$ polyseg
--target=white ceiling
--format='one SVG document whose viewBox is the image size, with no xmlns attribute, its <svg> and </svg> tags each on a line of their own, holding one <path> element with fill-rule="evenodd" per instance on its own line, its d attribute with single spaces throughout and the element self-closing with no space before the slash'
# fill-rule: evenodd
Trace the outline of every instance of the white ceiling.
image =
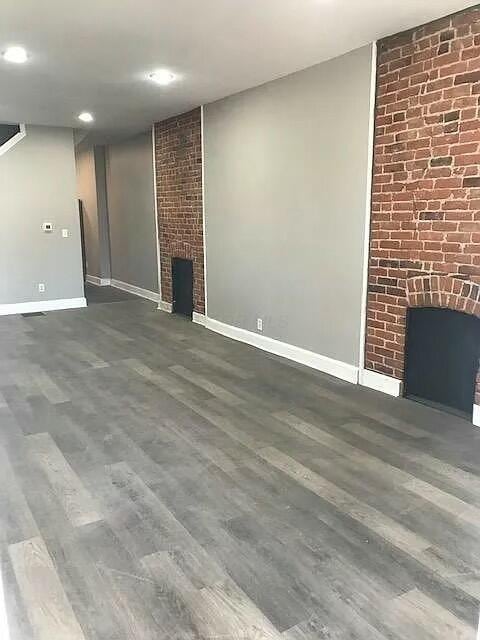
<svg viewBox="0 0 480 640">
<path fill-rule="evenodd" d="M 26 65 L 8 64 L 0 58 L 0 120 L 77 127 L 76 115 L 83 110 L 93 111 L 96 119 L 91 131 L 105 139 L 128 135 L 147 128 L 153 122 L 306 67 L 356 48 L 374 40 L 476 4 L 469 0 L 69 0 L 0 0 L 0 52 L 10 45 L 20 44 L 27 48 L 32 57 Z M 179 74 L 180 80 L 169 87 L 158 87 L 144 77 L 158 67 L 166 67 Z"/>
</svg>

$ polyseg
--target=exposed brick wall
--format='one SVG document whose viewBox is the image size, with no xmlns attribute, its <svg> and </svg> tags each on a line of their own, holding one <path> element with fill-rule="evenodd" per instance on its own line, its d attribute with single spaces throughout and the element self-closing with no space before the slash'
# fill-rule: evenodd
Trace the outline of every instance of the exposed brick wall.
<svg viewBox="0 0 480 640">
<path fill-rule="evenodd" d="M 367 320 L 366 368 L 403 380 L 404 370 L 406 317 L 408 305 L 424 301 L 433 306 L 444 306 L 478 313 L 480 297 L 480 220 L 480 127 L 479 114 L 480 78 L 480 10 L 475 8 L 405 33 L 388 38 L 379 43 L 377 99 Z M 416 297 L 420 279 L 427 286 L 435 282 L 435 295 Z"/>
<path fill-rule="evenodd" d="M 162 299 L 167 303 L 172 303 L 171 257 L 190 258 L 193 262 L 194 292 L 194 311 L 203 314 L 205 310 L 204 279 L 204 259 L 202 190 L 201 112 L 200 108 L 155 124 L 155 156 L 158 218 L 161 265 Z"/>
</svg>

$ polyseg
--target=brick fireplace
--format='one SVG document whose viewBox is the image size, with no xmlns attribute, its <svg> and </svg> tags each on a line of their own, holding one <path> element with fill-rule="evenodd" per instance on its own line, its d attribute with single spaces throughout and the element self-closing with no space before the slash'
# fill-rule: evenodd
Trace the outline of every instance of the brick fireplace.
<svg viewBox="0 0 480 640">
<path fill-rule="evenodd" d="M 162 302 L 167 305 L 172 305 L 172 258 L 178 258 L 193 260 L 193 291 L 194 313 L 203 314 L 205 313 L 202 180 L 201 108 L 186 113 L 155 124 L 155 162 L 157 203 L 162 293 Z"/>
<path fill-rule="evenodd" d="M 402 381 L 405 374 L 405 348 L 407 312 L 409 307 L 433 307 L 446 308 L 480 317 L 480 12 L 477 7 L 379 42 L 372 207 L 368 291 L 365 369 Z M 475 404 L 480 405 L 480 377 L 477 376 Z"/>
</svg>

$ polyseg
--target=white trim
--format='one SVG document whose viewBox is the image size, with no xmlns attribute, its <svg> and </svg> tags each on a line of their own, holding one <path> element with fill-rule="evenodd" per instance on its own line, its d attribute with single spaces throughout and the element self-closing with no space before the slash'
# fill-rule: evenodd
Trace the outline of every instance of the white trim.
<svg viewBox="0 0 480 640">
<path fill-rule="evenodd" d="M 201 325 L 206 326 L 207 319 L 205 315 L 195 312 L 193 312 L 192 317 L 192 321 L 193 323 Z"/>
<path fill-rule="evenodd" d="M 155 131 L 155 123 L 152 126 L 152 155 L 153 171 L 154 193 L 154 212 L 155 222 L 156 244 L 157 273 L 159 296 L 159 300 L 162 300 L 161 262 L 159 228 L 158 214 L 157 193 L 157 183 L 156 160 Z"/>
<path fill-rule="evenodd" d="M 171 303 L 160 300 L 157 307 L 158 309 L 167 313 L 172 313 L 173 308 Z"/>
<path fill-rule="evenodd" d="M 113 279 L 111 281 L 111 286 L 116 288 L 133 294 L 138 296 L 158 303 L 160 299 L 159 294 L 155 292 L 148 290 L 142 288 L 125 282 Z"/>
<path fill-rule="evenodd" d="M 474 426 L 480 427 L 480 405 L 473 404 L 473 414 L 472 421 Z"/>
<path fill-rule="evenodd" d="M 360 322 L 361 329 L 360 334 L 359 367 L 361 372 L 365 366 L 365 349 L 367 317 L 368 281 L 370 253 L 371 206 L 372 202 L 373 176 L 374 146 L 376 95 L 377 69 L 377 43 L 373 42 L 372 49 L 370 91 L 369 122 L 368 147 L 367 174 L 367 181 L 365 207 L 364 239 L 363 256 L 363 272 L 362 295 Z"/>
<path fill-rule="evenodd" d="M 4 640 L 11 640 L 8 618 L 6 607 L 5 590 L 4 591 L 3 578 L 0 573 L 0 637 Z"/>
<path fill-rule="evenodd" d="M 91 284 L 98 286 L 110 286 L 111 284 L 111 279 L 107 278 L 102 278 L 95 276 L 91 275 L 87 275 L 86 277 L 86 281 Z"/>
<path fill-rule="evenodd" d="M 87 306 L 86 297 L 79 297 L 81 298 L 64 299 L 50 300 L 8 304 L 0 304 L 0 316 L 26 313 L 43 312 L 69 309 L 82 308 Z"/>
<path fill-rule="evenodd" d="M 205 325 L 208 329 L 238 341 L 246 343 L 273 354 L 286 358 L 352 383 L 356 384 L 358 381 L 358 367 L 315 353 L 311 351 L 233 326 L 221 322 L 210 318 L 206 317 Z"/>
<path fill-rule="evenodd" d="M 4 155 L 8 151 L 19 142 L 26 136 L 26 128 L 25 124 L 19 124 L 20 131 L 2 145 L 0 147 L 0 156 Z"/>
<path fill-rule="evenodd" d="M 401 397 L 402 383 L 401 381 L 374 371 L 364 369 L 360 371 L 359 380 L 359 384 L 369 388 L 389 395 L 395 397 Z"/>
<path fill-rule="evenodd" d="M 202 169 L 202 213 L 203 235 L 204 268 L 204 293 L 205 315 L 206 317 L 208 314 L 207 275 L 207 247 L 206 224 L 206 213 L 205 190 L 205 157 L 204 134 L 204 104 L 201 107 L 201 147 Z"/>
</svg>

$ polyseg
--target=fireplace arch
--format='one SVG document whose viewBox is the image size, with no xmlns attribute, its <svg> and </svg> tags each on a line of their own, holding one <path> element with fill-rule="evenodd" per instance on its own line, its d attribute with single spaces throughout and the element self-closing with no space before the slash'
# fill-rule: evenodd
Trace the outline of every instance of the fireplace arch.
<svg viewBox="0 0 480 640">
<path fill-rule="evenodd" d="M 429 275 L 411 278 L 407 280 L 407 299 L 408 307 L 429 307 L 444 308 L 480 317 L 480 285 L 471 281 L 464 279 L 438 275 Z"/>
</svg>

